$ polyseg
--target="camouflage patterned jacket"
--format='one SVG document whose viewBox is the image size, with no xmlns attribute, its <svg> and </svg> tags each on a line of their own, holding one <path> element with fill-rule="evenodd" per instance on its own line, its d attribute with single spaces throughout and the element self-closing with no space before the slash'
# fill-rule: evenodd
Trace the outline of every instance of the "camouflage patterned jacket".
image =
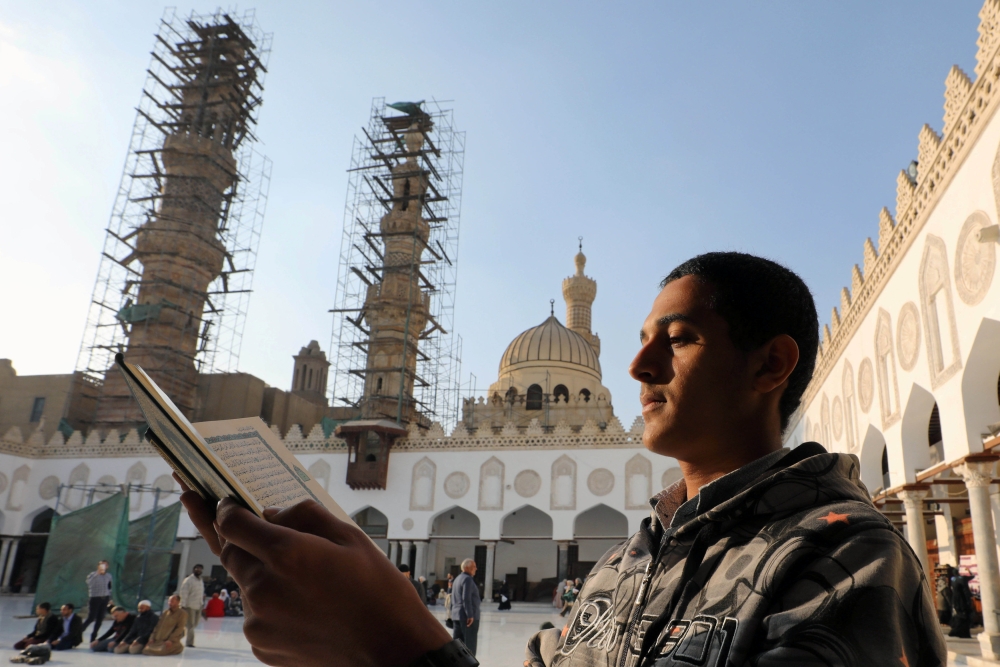
<svg viewBox="0 0 1000 667">
<path fill-rule="evenodd" d="M 713 507 L 676 526 L 663 510 L 664 500 L 684 495 L 683 480 L 657 496 L 657 510 L 636 534 L 604 555 L 588 576 L 567 628 L 538 632 L 528 644 L 525 667 L 745 666 L 883 666 L 928 667 L 946 664 L 946 646 L 936 616 L 932 592 L 914 552 L 886 518 L 874 508 L 860 477 L 855 456 L 827 453 L 819 444 L 807 443 L 791 451 Z"/>
</svg>

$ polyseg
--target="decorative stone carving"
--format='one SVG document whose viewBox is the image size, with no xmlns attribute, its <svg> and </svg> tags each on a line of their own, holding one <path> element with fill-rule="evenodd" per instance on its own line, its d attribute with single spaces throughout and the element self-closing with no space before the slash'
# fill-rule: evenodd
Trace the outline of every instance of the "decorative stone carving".
<svg viewBox="0 0 1000 667">
<path fill-rule="evenodd" d="M 414 526 L 414 522 L 412 518 L 407 517 L 400 523 L 404 531 L 408 531 L 412 530 Z"/>
<path fill-rule="evenodd" d="M 662 487 L 665 489 L 683 478 L 683 474 L 680 468 L 668 468 L 663 474 L 661 480 Z"/>
<path fill-rule="evenodd" d="M 855 410 L 855 397 L 853 369 L 849 361 L 845 359 L 842 380 L 842 385 L 844 400 L 844 418 L 848 452 L 853 452 L 857 445 L 857 416 Z"/>
<path fill-rule="evenodd" d="M 428 430 L 427 434 L 427 438 L 436 440 L 443 439 L 445 435 L 442 424 L 436 421 L 431 424 Z"/>
<path fill-rule="evenodd" d="M 830 449 L 832 446 L 831 422 L 830 413 L 830 404 L 827 396 L 824 392 L 821 399 L 821 434 L 819 442 Z"/>
<path fill-rule="evenodd" d="M 996 258 L 996 242 L 985 243 L 979 242 L 977 235 L 980 229 L 991 226 L 991 220 L 984 211 L 975 211 L 966 220 L 959 234 L 956 247 L 954 273 L 956 290 L 963 302 L 969 305 L 975 305 L 982 301 L 989 289 L 994 274 Z M 996 172 L 1000 164 L 1000 152 L 998 152 L 997 160 L 994 164 L 994 185 L 996 188 Z"/>
<path fill-rule="evenodd" d="M 132 465 L 128 470 L 126 474 L 125 481 L 125 485 L 142 485 L 146 480 L 147 470 L 144 464 L 140 461 Z M 130 507 L 132 511 L 137 511 L 141 510 L 143 502 L 143 495 L 141 491 L 133 492 L 135 498 L 130 501 Z"/>
<path fill-rule="evenodd" d="M 632 424 L 630 428 L 630 433 L 637 436 L 641 436 L 644 431 L 645 424 L 641 414 L 634 419 Z"/>
<path fill-rule="evenodd" d="M 991 485 L 993 476 L 994 462 L 967 462 L 952 468 L 955 472 L 962 476 L 966 486 L 969 488 L 977 488 L 988 487 Z"/>
<path fill-rule="evenodd" d="M 478 510 L 503 510 L 504 476 L 505 465 L 496 457 L 492 457 L 481 466 L 480 473 Z"/>
<path fill-rule="evenodd" d="M 169 492 L 173 490 L 174 486 L 174 481 L 170 475 L 164 474 L 159 476 L 154 480 L 153 485 L 154 489 L 157 489 Z M 165 496 L 161 493 L 161 504 Z"/>
<path fill-rule="evenodd" d="M 540 424 L 537 418 L 532 418 L 526 430 L 525 434 L 529 436 L 539 436 L 544 434 L 544 430 Z"/>
<path fill-rule="evenodd" d="M 921 308 L 932 388 L 936 389 L 954 376 L 961 366 L 957 327 L 953 307 L 946 246 L 942 238 L 929 234 L 925 237 L 925 246 L 920 267 L 919 289 L 921 298 Z"/>
<path fill-rule="evenodd" d="M 622 424 L 617 416 L 613 416 L 608 422 L 605 431 L 608 433 L 616 433 L 614 434 L 624 433 L 624 429 Z"/>
<path fill-rule="evenodd" d="M 517 437 L 519 434 L 518 430 L 516 426 L 513 422 L 508 420 L 503 426 L 500 433 L 501 437 Z"/>
<path fill-rule="evenodd" d="M 880 253 L 885 251 L 890 241 L 895 228 L 895 222 L 891 214 L 887 208 L 883 207 L 879 215 L 879 244 L 878 248 Z"/>
<path fill-rule="evenodd" d="M 863 268 L 865 277 L 871 276 L 878 259 L 878 254 L 870 237 L 865 240 L 863 247 L 863 253 L 864 261 Z"/>
<path fill-rule="evenodd" d="M 551 473 L 551 487 L 550 508 L 554 510 L 576 510 L 576 463 L 570 457 L 563 455 L 553 463 Z"/>
<path fill-rule="evenodd" d="M 588 488 L 590 492 L 597 496 L 603 496 L 608 494 L 613 490 L 614 484 L 614 477 L 613 473 L 605 468 L 599 468 L 592 471 L 589 475 L 587 481 Z"/>
<path fill-rule="evenodd" d="M 985 73 L 991 61 L 1000 39 L 1000 5 L 993 0 L 984 3 L 979 15 L 980 23 L 978 28 L 979 36 L 977 40 L 977 50 L 976 59 L 977 63 L 974 70 L 977 79 Z"/>
<path fill-rule="evenodd" d="M 60 480 L 55 476 L 48 476 L 42 480 L 39 486 L 39 496 L 44 500 L 48 501 L 56 498 L 59 492 Z"/>
<path fill-rule="evenodd" d="M 319 459 L 309 466 L 308 471 L 311 476 L 326 490 L 328 490 L 331 473 L 331 468 L 328 462 L 322 459 Z"/>
<path fill-rule="evenodd" d="M 918 134 L 918 180 L 924 175 L 920 165 L 931 165 L 940 147 L 941 139 L 937 132 L 925 123 Z"/>
<path fill-rule="evenodd" d="M 866 357 L 862 361 L 859 367 L 858 374 L 858 394 L 861 411 L 867 414 L 871 407 L 874 396 L 874 371 L 872 363 L 870 359 Z"/>
<path fill-rule="evenodd" d="M 94 500 L 98 501 L 111 496 L 118 491 L 116 479 L 111 475 L 103 475 L 96 481 L 96 488 L 94 492 Z"/>
<path fill-rule="evenodd" d="M 412 473 L 410 501 L 409 505 L 410 511 L 432 511 L 434 504 L 434 495 L 436 472 L 436 464 L 427 457 L 423 457 L 414 466 Z"/>
<path fill-rule="evenodd" d="M 843 435 L 844 417 L 843 406 L 840 397 L 836 396 L 832 402 L 832 410 L 831 419 L 834 438 L 839 441 Z"/>
<path fill-rule="evenodd" d="M 458 499 L 464 497 L 471 487 L 471 482 L 469 476 L 463 472 L 456 471 L 449 474 L 446 478 L 444 484 L 444 488 L 446 495 L 453 499 Z"/>
<path fill-rule="evenodd" d="M 571 435 L 572 431 L 569 425 L 565 421 L 561 420 L 556 426 L 554 430 L 554 434 L 558 436 L 564 436 Z"/>
<path fill-rule="evenodd" d="M 946 89 L 945 94 L 943 135 L 947 136 L 959 120 L 962 108 L 969 96 L 972 84 L 967 74 L 956 65 L 953 65 L 946 78 L 945 83 Z"/>
<path fill-rule="evenodd" d="M 30 467 L 25 464 L 16 469 L 12 475 L 11 484 L 6 505 L 6 509 L 13 511 L 21 511 L 23 504 L 23 496 L 30 473 Z"/>
<path fill-rule="evenodd" d="M 900 419 L 900 406 L 898 384 L 895 366 L 895 353 L 893 345 L 891 319 L 889 315 L 885 310 L 880 308 L 877 317 L 875 337 L 875 368 L 878 387 L 883 430 Z"/>
<path fill-rule="evenodd" d="M 625 464 L 625 509 L 647 509 L 649 499 L 652 494 L 651 479 L 652 465 L 648 458 L 640 454 L 636 454 Z"/>
<path fill-rule="evenodd" d="M 902 307 L 899 314 L 897 324 L 897 348 L 900 366 L 908 372 L 913 369 L 919 356 L 920 334 L 919 312 L 916 305 L 912 302 L 907 302 Z"/>
<path fill-rule="evenodd" d="M 514 489 L 521 497 L 528 498 L 532 497 L 537 494 L 540 489 L 542 481 L 541 476 L 535 470 L 521 470 L 514 479 Z"/>
</svg>

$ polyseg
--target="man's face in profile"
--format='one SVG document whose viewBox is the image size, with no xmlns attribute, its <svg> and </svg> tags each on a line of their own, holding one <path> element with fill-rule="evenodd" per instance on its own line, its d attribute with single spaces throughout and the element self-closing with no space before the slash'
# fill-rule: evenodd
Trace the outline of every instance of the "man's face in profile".
<svg viewBox="0 0 1000 667">
<path fill-rule="evenodd" d="M 740 414 L 744 387 L 745 355 L 737 350 L 730 338 L 726 321 L 710 307 L 713 288 L 693 276 L 685 276 L 666 285 L 657 296 L 641 330 L 640 339 L 642 346 L 630 366 L 630 375 L 641 383 L 640 398 L 645 426 L 643 440 L 646 448 L 656 453 L 689 460 L 705 453 L 700 446 L 733 432 L 726 427 Z"/>
<path fill-rule="evenodd" d="M 61 615 L 65 618 L 70 617 L 73 613 L 73 609 L 65 605 L 63 605 L 60 610 Z"/>
<path fill-rule="evenodd" d="M 171 596 L 169 599 L 169 607 L 171 610 L 175 610 L 179 608 L 180 604 L 180 598 L 176 596 Z"/>
</svg>

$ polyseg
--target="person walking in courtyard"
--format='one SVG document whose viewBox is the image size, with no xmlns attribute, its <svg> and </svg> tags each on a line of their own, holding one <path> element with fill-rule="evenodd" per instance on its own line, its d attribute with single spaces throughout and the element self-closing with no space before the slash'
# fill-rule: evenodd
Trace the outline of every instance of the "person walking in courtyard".
<svg viewBox="0 0 1000 667">
<path fill-rule="evenodd" d="M 177 592 L 180 598 L 182 607 L 186 612 L 186 646 L 195 647 L 195 629 L 200 621 L 205 595 L 205 586 L 202 576 L 204 569 L 202 564 L 196 564 L 192 569 L 192 573 L 183 580 Z"/>
<path fill-rule="evenodd" d="M 476 654 L 478 633 L 481 616 L 480 611 L 481 599 L 478 586 L 474 579 L 477 569 L 477 563 L 471 559 L 465 559 L 461 565 L 461 574 L 455 578 L 453 586 L 451 617 L 454 623 L 453 637 L 463 642 L 473 656 Z"/>
<path fill-rule="evenodd" d="M 957 570 L 950 567 L 952 614 L 949 636 L 959 638 L 971 638 L 972 617 L 975 609 L 971 592 L 968 583 L 968 579 Z"/>
<path fill-rule="evenodd" d="M 36 606 L 37 621 L 33 631 L 14 644 L 13 649 L 22 650 L 28 646 L 50 642 L 61 635 L 62 629 L 59 616 L 51 612 L 51 605 L 47 602 L 42 602 Z"/>
<path fill-rule="evenodd" d="M 75 606 L 70 603 L 64 603 L 60 610 L 61 622 L 60 632 L 58 637 L 50 641 L 51 648 L 55 651 L 71 650 L 82 643 L 83 639 L 84 626 L 80 618 L 75 612 Z"/>
<path fill-rule="evenodd" d="M 500 602 L 497 610 L 511 610 L 511 593 L 510 588 L 506 580 L 504 580 L 501 585 L 499 590 Z"/>
<path fill-rule="evenodd" d="M 91 635 L 91 642 L 95 641 L 108 609 L 109 602 L 111 598 L 113 583 L 112 576 L 108 571 L 110 562 L 103 560 L 97 564 L 97 569 L 86 576 L 86 581 L 89 593 L 88 612 L 87 618 L 82 627 L 84 633 L 90 624 L 94 625 Z"/>
<path fill-rule="evenodd" d="M 157 625 L 159 618 L 151 608 L 151 601 L 142 599 L 137 606 L 138 613 L 129 631 L 122 640 L 113 649 L 116 654 L 130 653 L 135 654 L 141 653 Z"/>
<path fill-rule="evenodd" d="M 185 648 L 181 641 L 185 632 L 187 611 L 181 607 L 179 595 L 172 595 L 168 601 L 168 609 L 162 613 L 156 626 L 145 647 L 140 650 L 143 655 L 160 656 L 175 655 L 181 653 Z M 139 653 L 130 648 L 130 653 Z"/>
<path fill-rule="evenodd" d="M 401 572 L 412 585 L 417 593 L 418 597 L 426 604 L 426 591 L 423 584 L 418 580 L 413 578 L 409 565 L 404 563 L 398 566 L 399 571 Z"/>
<path fill-rule="evenodd" d="M 853 455 L 830 453 L 815 442 L 784 449 L 781 439 L 800 403 L 817 362 L 819 324 L 811 294 L 797 274 L 774 262 L 740 252 L 703 254 L 679 265 L 665 279 L 639 334 L 639 349 L 628 371 L 638 381 L 644 421 L 643 444 L 650 452 L 678 460 L 684 477 L 651 499 L 651 512 L 635 534 L 600 557 L 584 584 L 568 627 L 542 630 L 528 642 L 524 667 L 679 664 L 821 667 L 828 665 L 945 665 L 947 654 L 930 587 L 917 556 L 889 520 L 873 506 Z M 311 499 L 283 509 L 268 509 L 263 520 L 230 499 L 210 503 L 185 486 L 182 500 L 194 524 L 242 588 L 255 621 L 244 629 L 253 650 L 273 664 L 324 667 L 332 655 L 350 655 L 357 664 L 476 665 L 476 661 L 420 602 L 359 527 L 338 519 Z M 352 599 L 352 605 L 329 605 L 334 598 Z"/>
<path fill-rule="evenodd" d="M 96 640 L 91 642 L 90 647 L 93 652 L 113 652 L 116 646 L 122 642 L 131 629 L 136 617 L 127 611 L 124 607 L 117 606 L 112 609 L 111 615 L 114 621 L 110 629 Z"/>
</svg>

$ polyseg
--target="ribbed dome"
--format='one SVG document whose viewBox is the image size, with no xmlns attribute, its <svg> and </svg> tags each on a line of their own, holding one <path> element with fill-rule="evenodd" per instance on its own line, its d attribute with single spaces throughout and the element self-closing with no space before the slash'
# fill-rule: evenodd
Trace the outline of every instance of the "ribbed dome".
<svg viewBox="0 0 1000 667">
<path fill-rule="evenodd" d="M 506 350 L 500 362 L 500 375 L 521 366 L 543 366 L 555 362 L 560 364 L 570 364 L 582 367 L 600 380 L 601 370 L 598 358 L 590 344 L 580 334 L 565 327 L 553 315 L 539 325 L 523 332 L 512 341 Z"/>
</svg>

